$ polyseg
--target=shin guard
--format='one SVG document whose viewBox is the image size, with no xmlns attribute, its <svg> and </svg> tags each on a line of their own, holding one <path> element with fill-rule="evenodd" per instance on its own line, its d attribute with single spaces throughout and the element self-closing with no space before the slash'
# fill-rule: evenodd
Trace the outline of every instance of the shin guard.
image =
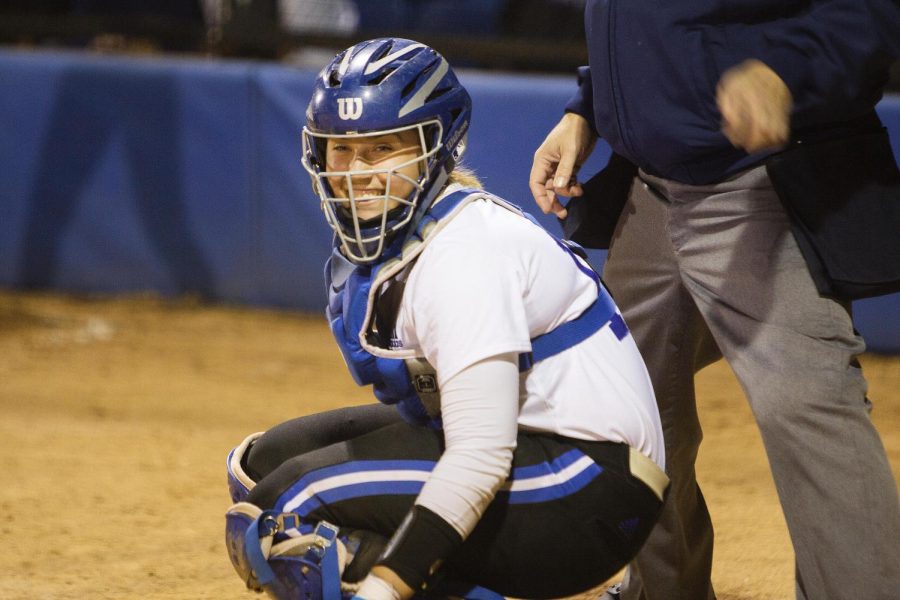
<svg viewBox="0 0 900 600">
<path fill-rule="evenodd" d="M 312 533 L 302 535 L 297 531 L 301 523 L 294 513 L 280 513 L 276 511 L 263 511 L 254 505 L 239 501 L 226 512 L 226 546 L 233 566 L 248 588 L 257 591 L 266 591 L 269 596 L 278 600 L 340 600 L 353 594 L 348 587 L 346 596 L 342 595 L 341 574 L 347 561 L 347 553 L 343 543 L 338 538 L 338 528 L 324 521 L 316 525 Z"/>
</svg>

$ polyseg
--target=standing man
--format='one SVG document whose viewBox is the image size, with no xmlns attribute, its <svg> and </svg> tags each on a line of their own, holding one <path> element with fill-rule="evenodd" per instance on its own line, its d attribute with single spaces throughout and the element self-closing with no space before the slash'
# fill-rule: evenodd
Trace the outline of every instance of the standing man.
<svg viewBox="0 0 900 600">
<path fill-rule="evenodd" d="M 599 136 L 637 169 L 613 235 L 604 276 L 647 362 L 661 412 L 671 489 L 663 517 L 629 571 L 620 594 L 624 600 L 703 600 L 716 598 L 710 580 L 714 531 L 693 470 L 702 434 L 696 410 L 693 374 L 722 356 L 730 363 L 746 394 L 760 428 L 795 551 L 798 600 L 896 599 L 900 585 L 900 503 L 889 463 L 867 411 L 866 384 L 856 359 L 866 346 L 854 330 L 848 304 L 819 294 L 791 231 L 790 222 L 767 175 L 764 160 L 791 140 L 837 139 L 881 128 L 873 109 L 882 93 L 891 59 L 900 55 L 900 10 L 895 0 L 758 0 L 732 3 L 704 0 L 660 4 L 646 0 L 588 0 L 585 14 L 590 66 L 580 69 L 579 91 L 535 155 L 529 184 L 540 208 L 563 218 L 567 212 L 556 196 L 581 196 L 585 190 L 574 178 Z"/>
</svg>

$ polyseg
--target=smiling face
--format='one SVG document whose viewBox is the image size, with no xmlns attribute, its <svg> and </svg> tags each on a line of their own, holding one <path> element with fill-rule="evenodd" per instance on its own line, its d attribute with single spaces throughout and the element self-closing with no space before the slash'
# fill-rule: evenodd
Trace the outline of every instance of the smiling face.
<svg viewBox="0 0 900 600">
<path fill-rule="evenodd" d="M 305 126 L 302 133 L 303 155 L 301 162 L 310 176 L 326 220 L 337 236 L 342 252 L 353 262 L 366 263 L 380 257 L 385 249 L 412 220 L 422 195 L 437 180 L 436 175 L 446 176 L 445 171 L 434 171 L 435 156 L 441 151 L 442 125 L 438 120 L 428 120 L 397 128 L 359 133 L 314 132 Z"/>
<path fill-rule="evenodd" d="M 342 175 L 329 176 L 328 181 L 336 197 L 354 202 L 356 218 L 361 221 L 382 217 L 410 195 L 419 176 L 422 162 L 418 160 L 422 153 L 418 130 L 412 129 L 376 136 L 346 136 L 327 139 L 325 158 L 328 172 L 354 172 Z"/>
</svg>

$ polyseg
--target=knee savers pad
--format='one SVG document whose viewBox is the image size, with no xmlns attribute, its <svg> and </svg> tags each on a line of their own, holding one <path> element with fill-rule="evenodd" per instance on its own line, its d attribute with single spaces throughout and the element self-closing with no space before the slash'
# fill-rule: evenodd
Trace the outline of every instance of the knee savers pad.
<svg viewBox="0 0 900 600">
<path fill-rule="evenodd" d="M 226 512 L 226 547 L 233 566 L 248 588 L 258 592 L 264 591 L 275 600 L 339 600 L 350 598 L 358 586 L 342 585 L 341 576 L 347 561 L 347 550 L 337 536 L 338 527 L 321 521 L 312 533 L 303 535 L 295 530 L 300 524 L 295 514 L 264 511 L 250 503 L 238 502 Z M 297 536 L 291 536 L 289 531 L 293 531 Z"/>
<path fill-rule="evenodd" d="M 228 482 L 229 492 L 233 503 L 243 502 L 246 499 L 250 491 L 256 484 L 245 472 L 242 465 L 242 461 L 250 447 L 257 439 L 263 435 L 263 432 L 258 432 L 250 435 L 240 444 L 229 453 L 226 466 L 228 474 Z"/>
</svg>

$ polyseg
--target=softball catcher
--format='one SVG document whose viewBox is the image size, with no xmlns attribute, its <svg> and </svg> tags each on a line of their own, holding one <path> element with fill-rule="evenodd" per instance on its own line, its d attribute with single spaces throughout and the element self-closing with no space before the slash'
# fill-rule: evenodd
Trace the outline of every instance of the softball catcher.
<svg viewBox="0 0 900 600">
<path fill-rule="evenodd" d="M 326 269 L 329 323 L 354 380 L 371 387 L 381 404 L 346 408 L 296 419 L 246 439 L 228 455 L 229 486 L 234 504 L 226 515 L 226 542 L 233 565 L 247 586 L 278 598 L 335 599 L 354 596 L 371 600 L 453 596 L 549 598 L 575 594 L 602 583 L 634 557 L 658 517 L 668 482 L 663 472 L 663 436 L 648 375 L 628 329 L 597 275 L 573 249 L 550 235 L 514 205 L 481 190 L 476 178 L 457 164 L 465 149 L 472 102 L 446 61 L 430 47 L 409 40 L 385 38 L 360 43 L 337 55 L 317 78 L 303 131 L 303 160 L 336 240 Z"/>
</svg>

